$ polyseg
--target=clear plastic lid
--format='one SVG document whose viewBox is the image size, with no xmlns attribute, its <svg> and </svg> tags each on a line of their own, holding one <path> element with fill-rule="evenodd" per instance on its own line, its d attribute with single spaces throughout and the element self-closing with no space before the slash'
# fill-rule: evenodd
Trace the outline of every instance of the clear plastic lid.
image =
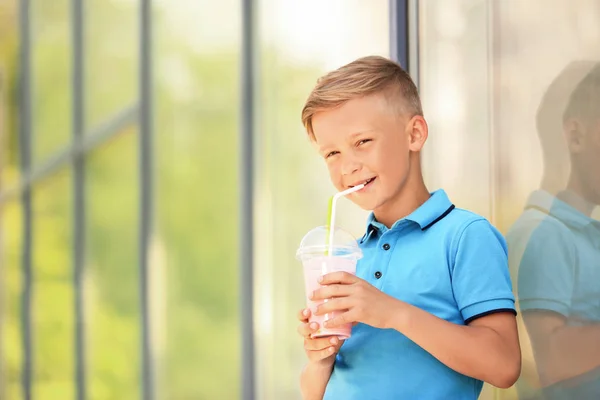
<svg viewBox="0 0 600 400">
<path fill-rule="evenodd" d="M 327 226 L 320 226 L 309 231 L 302 240 L 295 256 L 301 260 L 312 257 L 319 256 L 328 255 L 329 251 L 329 237 L 330 233 Z M 351 234 L 340 228 L 335 228 L 333 239 L 333 256 L 352 258 L 357 260 L 362 257 L 362 252 L 358 245 L 356 238 Z"/>
</svg>

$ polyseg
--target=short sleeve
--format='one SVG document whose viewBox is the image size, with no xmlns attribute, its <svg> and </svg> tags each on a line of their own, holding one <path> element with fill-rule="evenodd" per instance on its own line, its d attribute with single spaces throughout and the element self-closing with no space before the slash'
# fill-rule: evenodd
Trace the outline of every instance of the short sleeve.
<svg viewBox="0 0 600 400">
<path fill-rule="evenodd" d="M 511 282 L 509 273 L 506 242 L 501 234 L 485 219 L 480 219 L 469 223 L 464 229 L 458 240 L 452 273 L 452 285 L 456 302 L 465 322 L 468 323 L 475 319 L 492 313 L 507 311 L 516 314 Z"/>
<path fill-rule="evenodd" d="M 575 279 L 576 253 L 573 249 L 568 230 L 554 221 L 547 219 L 538 224 L 528 237 L 519 265 L 517 279 L 517 292 L 520 309 L 524 311 L 535 310 L 553 311 L 568 317 L 570 308 Z"/>
</svg>

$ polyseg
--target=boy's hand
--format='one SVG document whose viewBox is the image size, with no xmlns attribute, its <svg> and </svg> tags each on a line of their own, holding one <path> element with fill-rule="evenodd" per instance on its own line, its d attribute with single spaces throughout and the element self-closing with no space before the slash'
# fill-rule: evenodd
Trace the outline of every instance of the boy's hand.
<svg viewBox="0 0 600 400">
<path fill-rule="evenodd" d="M 298 313 L 298 318 L 301 322 L 298 328 L 298 333 L 304 337 L 304 349 L 309 361 L 329 367 L 333 365 L 335 360 L 335 356 L 344 342 L 336 337 L 315 338 L 317 339 L 314 339 L 309 336 L 320 328 L 316 322 L 309 323 L 310 311 L 309 309 L 303 309 Z"/>
<path fill-rule="evenodd" d="M 386 329 L 391 327 L 391 319 L 394 314 L 393 310 L 401 305 L 400 301 L 384 293 L 367 282 L 347 272 L 334 272 L 323 276 L 320 285 L 324 286 L 314 291 L 311 300 L 317 300 L 330 299 L 318 307 L 316 314 L 321 315 L 340 310 L 342 314 L 325 322 L 325 327 L 331 328 L 348 323 L 360 322 L 377 328 Z"/>
</svg>

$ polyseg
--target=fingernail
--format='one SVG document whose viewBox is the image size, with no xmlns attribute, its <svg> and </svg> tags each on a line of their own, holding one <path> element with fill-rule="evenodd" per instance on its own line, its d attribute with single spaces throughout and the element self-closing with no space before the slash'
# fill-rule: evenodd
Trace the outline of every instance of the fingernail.
<svg viewBox="0 0 600 400">
<path fill-rule="evenodd" d="M 334 345 L 338 344 L 337 343 L 337 339 L 336 337 L 332 337 L 330 340 L 330 343 Z"/>
<path fill-rule="evenodd" d="M 317 280 L 320 284 L 323 280 L 323 276 L 320 276 L 320 278 L 319 276 Z"/>
<path fill-rule="evenodd" d="M 305 316 L 308 316 L 309 314 L 308 308 L 307 310 L 306 308 L 303 312 L 304 317 Z"/>
<path fill-rule="evenodd" d="M 332 347 L 329 348 L 329 353 L 332 353 L 336 350 Z"/>
<path fill-rule="evenodd" d="M 310 295 L 309 298 L 310 299 L 312 300 L 313 298 L 314 300 L 315 292 L 314 290 Z"/>
<path fill-rule="evenodd" d="M 325 327 L 329 327 L 330 325 L 330 321 L 325 321 L 324 324 Z"/>
<path fill-rule="evenodd" d="M 310 324 L 310 328 L 313 330 L 316 330 L 318 328 L 318 324 L 313 322 L 313 323 Z"/>
</svg>

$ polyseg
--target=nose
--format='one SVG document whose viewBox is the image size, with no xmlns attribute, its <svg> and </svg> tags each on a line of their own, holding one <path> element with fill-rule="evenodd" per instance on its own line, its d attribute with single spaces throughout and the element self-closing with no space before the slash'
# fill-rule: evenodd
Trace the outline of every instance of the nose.
<svg viewBox="0 0 600 400">
<path fill-rule="evenodd" d="M 343 159 L 342 164 L 341 171 L 342 175 L 351 175 L 356 172 L 360 170 L 361 166 L 361 164 L 359 160 L 355 157 L 351 155 L 348 155 Z"/>
</svg>

